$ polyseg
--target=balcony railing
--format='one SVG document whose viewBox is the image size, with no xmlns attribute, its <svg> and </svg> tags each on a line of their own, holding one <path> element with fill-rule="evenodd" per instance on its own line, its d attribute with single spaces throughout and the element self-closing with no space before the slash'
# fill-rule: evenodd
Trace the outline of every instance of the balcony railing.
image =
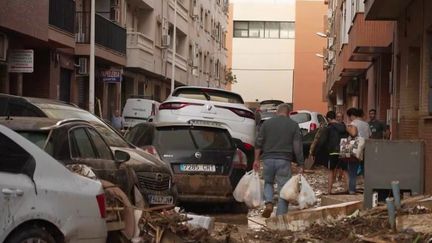
<svg viewBox="0 0 432 243">
<path fill-rule="evenodd" d="M 144 34 L 139 32 L 129 32 L 127 33 L 128 41 L 128 48 L 138 48 L 151 54 L 153 54 L 154 43 L 152 39 Z"/>
<path fill-rule="evenodd" d="M 98 14 L 96 14 L 95 19 L 95 42 L 98 44 L 115 51 L 126 55 L 126 29 Z M 90 12 L 76 12 L 76 43 L 90 43 Z"/>
<path fill-rule="evenodd" d="M 74 33 L 75 15 L 75 0 L 49 0 L 49 24 L 72 34 Z"/>
</svg>

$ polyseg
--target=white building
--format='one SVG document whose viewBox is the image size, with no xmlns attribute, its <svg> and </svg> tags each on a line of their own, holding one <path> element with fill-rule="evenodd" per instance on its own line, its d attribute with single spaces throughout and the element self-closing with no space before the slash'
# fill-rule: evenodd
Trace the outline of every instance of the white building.
<svg viewBox="0 0 432 243">
<path fill-rule="evenodd" d="M 232 90 L 242 95 L 246 102 L 250 102 L 261 101 L 267 99 L 278 99 L 290 103 L 292 102 L 294 60 L 295 26 L 295 1 L 279 2 L 255 2 L 239 1 L 234 3 L 233 10 L 234 27 L 233 46 L 233 57 L 232 72 L 237 78 L 237 83 L 232 85 Z"/>
</svg>

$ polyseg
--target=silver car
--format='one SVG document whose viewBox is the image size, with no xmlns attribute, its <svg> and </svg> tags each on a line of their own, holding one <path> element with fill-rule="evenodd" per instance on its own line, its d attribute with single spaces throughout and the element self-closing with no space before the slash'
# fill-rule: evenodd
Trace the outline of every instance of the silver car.
<svg viewBox="0 0 432 243">
<path fill-rule="evenodd" d="M 0 242 L 10 243 L 23 242 L 42 242 L 46 243 L 65 242 L 105 242 L 107 234 L 105 215 L 105 199 L 101 183 L 97 181 L 83 177 L 73 173 L 34 144 L 5 126 L 0 125 L 0 234 Z"/>
</svg>

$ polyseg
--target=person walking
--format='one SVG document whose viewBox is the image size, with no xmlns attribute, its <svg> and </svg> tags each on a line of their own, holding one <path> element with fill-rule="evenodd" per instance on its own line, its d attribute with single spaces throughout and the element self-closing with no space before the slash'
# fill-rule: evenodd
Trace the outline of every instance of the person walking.
<svg viewBox="0 0 432 243">
<path fill-rule="evenodd" d="M 113 124 L 113 127 L 120 131 L 124 128 L 124 118 L 121 116 L 119 111 L 117 110 L 116 110 L 113 115 L 111 120 L 112 126 Z"/>
<path fill-rule="evenodd" d="M 340 123 L 345 124 L 344 121 L 344 116 L 342 112 L 337 112 L 336 115 L 336 120 Z"/>
<path fill-rule="evenodd" d="M 291 163 L 295 157 L 300 168 L 298 173 L 303 173 L 304 158 L 303 153 L 301 132 L 298 124 L 289 117 L 291 106 L 288 104 L 280 104 L 277 109 L 277 115 L 263 123 L 256 139 L 255 150 L 255 160 L 253 165 L 254 171 L 259 171 L 261 166 L 260 161 L 260 155 L 263 161 L 264 194 L 265 208 L 262 214 L 264 218 L 270 217 L 273 210 L 273 205 L 274 183 L 276 182 L 279 192 L 284 185 L 291 177 Z M 288 202 L 279 197 L 277 207 L 276 216 L 288 213 Z"/>
<path fill-rule="evenodd" d="M 366 139 L 370 138 L 371 134 L 370 128 L 368 123 L 362 120 L 361 115 L 361 111 L 355 108 L 350 108 L 346 112 L 350 122 L 347 127 L 347 131 L 350 136 L 354 138 L 358 136 Z M 349 194 L 356 194 L 356 184 L 357 174 L 359 167 L 364 161 L 349 161 L 347 167 L 348 167 L 349 183 Z"/>
<path fill-rule="evenodd" d="M 329 122 L 326 128 L 325 126 L 317 143 L 315 151 L 322 149 L 328 154 L 328 162 L 327 166 L 328 170 L 328 192 L 329 196 L 332 192 L 332 189 L 336 175 L 337 169 L 341 169 L 345 174 L 346 181 L 347 179 L 348 177 L 346 173 L 347 168 L 346 163 L 342 162 L 339 158 L 340 142 L 341 138 L 347 138 L 348 134 L 346 130 L 346 126 L 336 120 L 336 114 L 334 111 L 330 111 L 325 115 Z M 311 154 L 313 159 L 317 154 Z M 345 182 L 346 187 L 348 185 L 348 181 Z"/>
</svg>

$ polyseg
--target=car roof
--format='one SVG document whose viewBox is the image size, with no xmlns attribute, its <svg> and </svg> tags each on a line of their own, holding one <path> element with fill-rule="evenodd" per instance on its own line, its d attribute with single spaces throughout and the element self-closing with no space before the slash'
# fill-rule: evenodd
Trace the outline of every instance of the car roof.
<svg viewBox="0 0 432 243">
<path fill-rule="evenodd" d="M 88 122 L 83 120 L 77 119 L 57 119 L 42 117 L 0 117 L 0 124 L 4 125 L 13 130 L 18 131 L 30 131 L 49 130 L 53 128 L 58 127 L 67 123 L 73 122 L 77 122 L 89 124 Z"/>
<path fill-rule="evenodd" d="M 77 107 L 77 106 L 71 103 L 68 103 L 63 101 L 52 99 L 43 98 L 31 97 L 18 96 L 9 94 L 0 93 L 0 97 L 3 97 L 16 99 L 20 99 L 28 101 L 29 103 L 38 104 L 46 104 L 59 105 L 63 105 Z"/>
</svg>

